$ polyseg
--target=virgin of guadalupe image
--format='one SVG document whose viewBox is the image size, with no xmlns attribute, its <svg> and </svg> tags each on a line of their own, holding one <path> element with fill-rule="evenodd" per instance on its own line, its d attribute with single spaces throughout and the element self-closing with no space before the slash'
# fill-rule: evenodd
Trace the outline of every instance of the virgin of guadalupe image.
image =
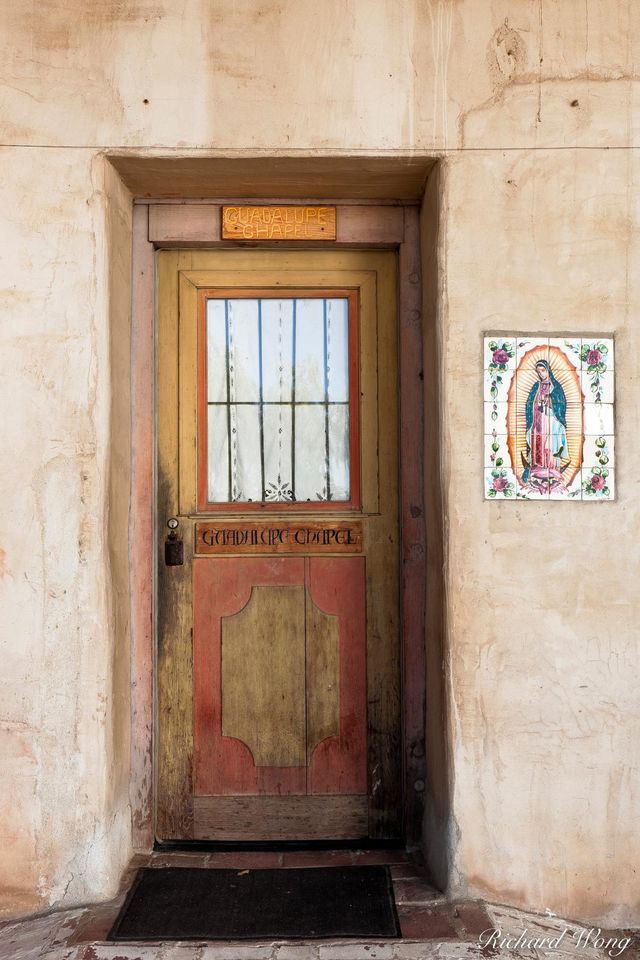
<svg viewBox="0 0 640 960">
<path fill-rule="evenodd" d="M 525 411 L 526 433 L 526 447 L 520 452 L 523 466 L 522 483 L 530 489 L 546 493 L 564 486 L 563 475 L 570 463 L 567 439 L 567 402 L 564 389 L 553 373 L 548 361 L 542 359 L 535 363 L 536 380 L 531 387 L 526 400 Z"/>
</svg>

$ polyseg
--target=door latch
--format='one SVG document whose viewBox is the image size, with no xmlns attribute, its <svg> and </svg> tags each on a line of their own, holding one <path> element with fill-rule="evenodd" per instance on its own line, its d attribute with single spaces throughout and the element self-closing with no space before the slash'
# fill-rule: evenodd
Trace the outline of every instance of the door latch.
<svg viewBox="0 0 640 960">
<path fill-rule="evenodd" d="M 184 564 L 184 545 L 182 539 L 178 539 L 177 529 L 179 525 L 177 518 L 173 517 L 168 520 L 167 525 L 170 531 L 165 542 L 165 562 L 166 566 L 179 566 Z"/>
</svg>

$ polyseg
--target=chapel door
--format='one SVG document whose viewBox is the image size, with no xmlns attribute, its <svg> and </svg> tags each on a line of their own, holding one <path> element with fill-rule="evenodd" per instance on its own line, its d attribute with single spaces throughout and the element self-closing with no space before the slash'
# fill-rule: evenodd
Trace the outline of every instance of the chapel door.
<svg viewBox="0 0 640 960">
<path fill-rule="evenodd" d="M 398 572 L 396 255 L 390 252 L 221 250 L 217 251 L 161 251 L 158 256 L 158 480 L 157 837 L 163 840 L 276 840 L 399 838 L 401 765 Z"/>
</svg>

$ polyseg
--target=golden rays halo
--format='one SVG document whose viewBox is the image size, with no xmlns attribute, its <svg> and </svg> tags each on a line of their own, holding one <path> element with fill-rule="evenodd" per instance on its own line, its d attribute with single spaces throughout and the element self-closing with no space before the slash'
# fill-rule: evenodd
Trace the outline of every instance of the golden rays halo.
<svg viewBox="0 0 640 960">
<path fill-rule="evenodd" d="M 566 429 L 569 463 L 563 474 L 565 483 L 569 485 L 581 468 L 583 453 L 583 396 L 578 372 L 565 353 L 558 347 L 542 344 L 526 352 L 517 366 L 508 391 L 507 421 L 508 445 L 512 464 L 519 484 L 523 487 L 522 475 L 524 470 L 523 459 L 526 454 L 526 401 L 532 386 L 539 379 L 534 366 L 541 360 L 547 360 L 554 376 L 563 388 L 567 402 L 566 417 Z"/>
</svg>

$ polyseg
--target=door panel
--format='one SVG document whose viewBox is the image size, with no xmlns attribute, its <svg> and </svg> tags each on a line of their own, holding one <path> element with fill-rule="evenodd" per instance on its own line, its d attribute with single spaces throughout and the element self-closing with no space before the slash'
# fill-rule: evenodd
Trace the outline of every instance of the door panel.
<svg viewBox="0 0 640 960">
<path fill-rule="evenodd" d="M 237 840 L 254 840 L 267 837 L 271 840 L 322 839 L 331 838 L 344 839 L 366 837 L 368 828 L 368 799 L 366 795 L 358 796 L 345 795 L 329 797 L 289 796 L 195 797 L 194 802 L 194 835 L 200 839 L 228 840 L 231 835 Z"/>
<path fill-rule="evenodd" d="M 233 633 L 238 617 L 244 620 L 255 590 L 279 591 L 287 614 L 296 591 L 304 592 L 304 558 L 259 559 L 197 558 L 193 563 L 194 657 L 194 704 L 195 794 L 305 794 L 306 774 L 304 763 L 276 762 L 261 764 L 262 752 L 258 744 L 258 763 L 250 745 L 240 736 L 224 736 L 223 717 L 242 713 L 242 703 L 236 710 L 235 693 L 246 702 L 245 724 L 255 707 L 256 688 L 262 685 L 266 693 L 259 696 L 264 705 L 277 694 L 277 667 L 273 678 L 274 661 L 266 663 L 266 674 L 254 674 L 254 664 L 239 664 L 237 677 L 230 676 L 231 690 L 223 689 L 225 627 Z M 297 689 L 291 691 L 294 708 L 290 716 L 283 716 L 286 728 L 280 731 L 290 743 L 283 759 L 290 761 L 296 744 L 304 743 L 304 708 L 300 709 L 300 697 L 296 717 L 294 694 L 304 688 L 304 597 L 298 608 L 298 633 L 278 630 L 277 644 L 282 649 L 297 644 L 303 657 L 297 657 Z M 270 651 L 260 644 L 256 644 L 255 656 L 260 661 Z M 260 728 L 254 728 L 246 737 L 251 741 L 261 736 Z M 271 731 L 270 718 L 253 714 L 250 720 L 263 719 Z M 280 672 L 286 675 L 288 664 L 284 662 Z M 270 613 L 278 615 L 277 603 Z M 254 637 L 245 635 L 249 645 Z M 229 710 L 227 697 L 233 698 Z M 296 674 L 296 662 L 291 673 Z"/>
<path fill-rule="evenodd" d="M 257 559 L 259 558 L 222 558 L 194 560 L 194 695 L 195 803 L 198 810 L 228 809 L 215 803 L 217 796 L 271 795 L 270 814 L 276 816 L 279 805 L 286 820 L 292 805 L 279 801 L 290 796 L 326 796 L 330 807 L 335 797 L 360 796 L 366 805 L 367 781 L 366 732 L 365 573 L 363 557 Z M 360 814 L 352 828 L 354 806 L 347 804 L 350 815 L 339 836 L 350 836 L 349 829 L 362 829 Z M 235 836 L 220 824 L 210 836 L 229 839 Z M 204 840 L 211 837 L 196 825 L 196 836 Z M 298 803 L 299 818 L 307 808 Z M 316 800 L 308 808 L 318 811 Z"/>
<path fill-rule="evenodd" d="M 321 251 L 163 252 L 159 255 L 158 430 L 159 525 L 175 516 L 184 545 L 184 566 L 166 567 L 160 542 L 158 577 L 158 718 L 157 835 L 163 839 L 271 839 L 399 837 L 400 767 L 395 259 L 392 253 Z"/>
<path fill-rule="evenodd" d="M 221 702 L 221 733 L 223 737 L 240 740 L 249 751 L 255 767 L 304 767 L 307 760 L 305 712 L 305 698 L 301 693 L 305 688 L 305 591 L 303 585 L 295 586 L 252 586 L 249 601 L 239 612 L 221 619 L 220 641 L 221 674 L 218 695 Z"/>
<path fill-rule="evenodd" d="M 365 592 L 364 561 L 361 557 L 318 558 L 222 558 L 194 560 L 194 700 L 195 794 L 296 793 L 366 793 Z"/>
</svg>

